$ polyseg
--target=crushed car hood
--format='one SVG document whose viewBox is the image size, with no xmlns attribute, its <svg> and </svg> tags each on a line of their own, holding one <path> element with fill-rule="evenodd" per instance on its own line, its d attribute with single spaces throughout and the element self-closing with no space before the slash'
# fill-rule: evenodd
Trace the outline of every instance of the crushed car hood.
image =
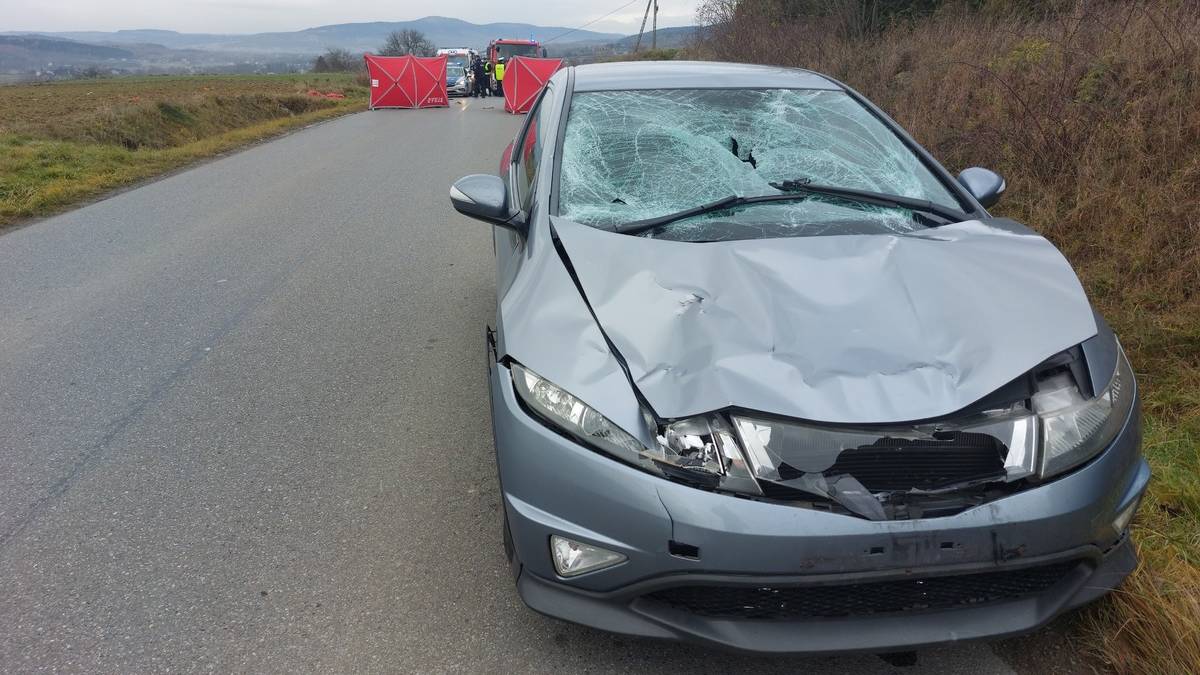
<svg viewBox="0 0 1200 675">
<path fill-rule="evenodd" d="M 553 226 L 600 326 L 627 365 L 632 382 L 660 417 L 677 418 L 733 407 L 810 420 L 837 423 L 884 423 L 938 418 L 967 407 L 1053 355 L 1097 334 L 1095 319 L 1079 281 L 1062 254 L 1044 238 L 1011 220 L 969 221 L 908 234 L 838 235 L 695 243 L 658 240 L 612 233 L 555 217 Z"/>
</svg>

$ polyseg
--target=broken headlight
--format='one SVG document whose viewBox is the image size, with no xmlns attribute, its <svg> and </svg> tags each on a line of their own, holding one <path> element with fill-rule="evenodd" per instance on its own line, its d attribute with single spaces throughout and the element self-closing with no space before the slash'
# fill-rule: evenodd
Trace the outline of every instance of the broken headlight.
<svg viewBox="0 0 1200 675">
<path fill-rule="evenodd" d="M 660 429 L 648 418 L 648 425 L 656 430 L 655 447 L 649 447 L 565 390 L 518 364 L 512 364 L 514 387 L 524 403 L 542 418 L 582 443 L 621 460 L 665 477 L 672 477 L 723 490 L 761 494 L 748 469 L 731 431 L 717 418 L 702 417 L 692 418 L 665 425 Z"/>
<path fill-rule="evenodd" d="M 729 491 L 758 495 L 763 493 L 751 473 L 733 431 L 718 416 L 703 416 L 684 419 L 664 426 L 657 437 L 658 447 L 653 452 L 657 460 L 663 463 L 664 471 L 689 480 L 698 481 L 707 486 Z"/>
<path fill-rule="evenodd" d="M 1116 369 L 1108 384 L 1094 398 L 1086 399 L 1069 371 L 1060 371 L 1040 380 L 1031 401 L 1033 409 L 1041 419 L 1042 435 L 1040 476 L 1047 478 L 1069 470 L 1089 460 L 1110 444 L 1125 423 L 1133 403 L 1134 383 L 1132 370 L 1123 350 L 1119 350 Z"/>
</svg>

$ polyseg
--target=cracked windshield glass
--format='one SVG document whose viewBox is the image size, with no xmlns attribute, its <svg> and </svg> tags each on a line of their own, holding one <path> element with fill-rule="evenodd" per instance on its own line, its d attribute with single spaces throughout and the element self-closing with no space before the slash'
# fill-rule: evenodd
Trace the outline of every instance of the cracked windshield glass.
<svg viewBox="0 0 1200 675">
<path fill-rule="evenodd" d="M 772 186 L 792 181 L 867 191 L 924 200 L 955 209 L 959 203 L 893 132 L 852 98 L 840 91 L 779 89 L 714 89 L 581 92 L 573 96 L 563 147 L 559 210 L 560 216 L 602 229 L 683 211 L 734 195 L 745 197 L 782 194 L 782 190 Z M 833 196 L 803 195 L 792 201 L 746 204 L 671 222 L 640 233 L 648 237 L 692 241 L 866 233 L 906 233 L 937 224 L 907 209 L 863 203 Z"/>
</svg>

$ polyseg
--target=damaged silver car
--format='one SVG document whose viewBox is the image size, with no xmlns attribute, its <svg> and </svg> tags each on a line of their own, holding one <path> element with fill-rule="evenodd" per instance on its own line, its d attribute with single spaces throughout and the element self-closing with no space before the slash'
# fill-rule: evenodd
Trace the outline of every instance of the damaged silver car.
<svg viewBox="0 0 1200 675">
<path fill-rule="evenodd" d="M 502 162 L 500 176 L 465 176 L 449 190 L 456 210 L 494 225 L 499 313 L 486 345 L 505 543 L 521 598 L 538 612 L 610 631 L 762 652 L 890 651 L 1029 631 L 1117 586 L 1136 564 L 1127 531 L 1150 475 L 1141 453 L 1138 386 L 1115 335 L 1091 306 L 1068 262 L 1050 242 L 1021 224 L 987 214 L 1006 186 L 992 171 L 972 167 L 954 178 L 881 111 L 843 84 L 812 72 L 759 66 L 667 62 L 602 64 L 563 69 L 550 80 Z"/>
</svg>

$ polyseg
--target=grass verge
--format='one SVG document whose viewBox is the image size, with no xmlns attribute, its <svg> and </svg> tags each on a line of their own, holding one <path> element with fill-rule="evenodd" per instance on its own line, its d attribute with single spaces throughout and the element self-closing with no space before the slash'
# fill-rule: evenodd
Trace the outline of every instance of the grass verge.
<svg viewBox="0 0 1200 675">
<path fill-rule="evenodd" d="M 273 76 L 115 78 L 108 80 L 0 87 L 0 228 L 28 217 L 46 215 L 104 193 L 299 127 L 365 108 L 366 91 L 353 83 L 353 76 L 328 75 L 315 77 Z M 331 92 L 346 98 L 328 98 L 323 95 Z"/>
</svg>

